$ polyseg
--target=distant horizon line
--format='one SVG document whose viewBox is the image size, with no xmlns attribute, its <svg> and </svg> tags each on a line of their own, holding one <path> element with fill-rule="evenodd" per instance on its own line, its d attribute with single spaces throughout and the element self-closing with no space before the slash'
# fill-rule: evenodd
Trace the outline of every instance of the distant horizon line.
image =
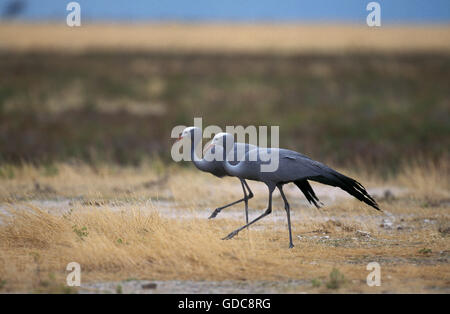
<svg viewBox="0 0 450 314">
<path fill-rule="evenodd" d="M 139 19 L 135 20 L 121 19 L 95 19 L 84 18 L 82 23 L 92 25 L 99 24 L 103 25 L 108 24 L 131 25 L 147 25 L 151 24 L 160 25 L 203 25 L 201 24 L 210 25 L 277 25 L 281 26 L 285 25 L 308 26 L 364 26 L 368 27 L 366 23 L 362 22 L 345 20 L 329 20 L 325 21 L 309 20 L 274 20 L 270 19 L 264 20 L 234 20 L 202 19 Z M 426 21 L 414 22 L 408 21 L 382 22 L 380 29 L 385 26 L 417 27 L 428 26 L 439 26 L 450 27 L 450 21 Z M 0 19 L 0 24 L 62 24 L 66 25 L 66 20 L 54 19 Z"/>
</svg>

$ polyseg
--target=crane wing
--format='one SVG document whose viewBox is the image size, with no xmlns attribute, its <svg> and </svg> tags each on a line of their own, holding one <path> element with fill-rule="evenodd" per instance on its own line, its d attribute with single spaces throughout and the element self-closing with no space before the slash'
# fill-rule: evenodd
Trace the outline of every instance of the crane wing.
<svg viewBox="0 0 450 314">
<path fill-rule="evenodd" d="M 280 149 L 279 152 L 279 165 L 278 170 L 271 175 L 273 179 L 279 182 L 294 182 L 294 183 L 306 180 L 312 180 L 324 184 L 338 187 L 345 191 L 359 200 L 379 210 L 380 210 L 375 200 L 371 197 L 363 186 L 357 181 L 340 173 L 333 169 L 317 161 L 313 160 L 306 156 L 290 150 Z"/>
</svg>

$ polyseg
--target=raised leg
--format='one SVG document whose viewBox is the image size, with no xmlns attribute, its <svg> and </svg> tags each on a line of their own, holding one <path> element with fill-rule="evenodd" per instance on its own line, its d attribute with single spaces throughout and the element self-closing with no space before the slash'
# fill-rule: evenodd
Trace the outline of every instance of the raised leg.
<svg viewBox="0 0 450 314">
<path fill-rule="evenodd" d="M 215 209 L 208 219 L 211 219 L 216 217 L 218 213 L 220 213 L 222 209 L 226 208 L 241 202 L 244 201 L 245 205 L 246 223 L 248 223 L 248 200 L 252 198 L 253 198 L 254 195 L 248 186 L 248 185 L 244 179 L 239 179 L 241 183 L 241 185 L 243 189 L 244 194 L 244 198 L 238 200 L 226 205 Z M 245 189 L 246 186 L 250 194 L 247 195 L 247 191 Z"/>
<path fill-rule="evenodd" d="M 268 215 L 272 212 L 272 194 L 275 187 L 270 187 L 269 185 L 269 194 L 268 207 L 265 212 L 250 222 L 243 226 L 235 230 L 222 239 L 224 240 L 228 240 L 232 238 L 237 235 L 240 231 L 248 227 L 259 220 Z"/>
<path fill-rule="evenodd" d="M 290 206 L 286 198 L 282 189 L 282 188 L 281 184 L 280 186 L 277 186 L 283 199 L 287 216 L 288 225 L 289 233 L 289 248 L 293 248 L 294 247 L 292 237 L 291 227 L 290 214 Z"/>
</svg>

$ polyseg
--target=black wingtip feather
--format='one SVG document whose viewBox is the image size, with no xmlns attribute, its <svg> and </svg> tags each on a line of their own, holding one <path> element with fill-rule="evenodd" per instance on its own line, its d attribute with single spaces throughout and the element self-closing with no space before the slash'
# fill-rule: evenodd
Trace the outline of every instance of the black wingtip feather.
<svg viewBox="0 0 450 314">
<path fill-rule="evenodd" d="M 294 181 L 294 182 L 297 186 L 303 193 L 310 204 L 314 204 L 317 208 L 320 208 L 320 205 L 317 203 L 320 202 L 314 191 L 307 180 L 297 180 L 299 181 Z"/>
<path fill-rule="evenodd" d="M 377 203 L 373 198 L 359 182 L 342 174 L 336 172 L 334 175 L 342 184 L 337 185 L 342 189 L 361 201 L 378 210 L 380 209 Z"/>
<path fill-rule="evenodd" d="M 338 187 L 345 191 L 359 200 L 376 209 L 377 210 L 381 211 L 381 210 L 375 200 L 371 197 L 363 186 L 359 182 L 340 173 L 328 167 L 324 167 L 322 170 L 324 174 L 316 176 L 306 178 L 320 183 Z M 295 182 L 308 198 L 307 194 L 303 191 L 304 189 L 309 190 L 305 186 L 300 187 L 296 182 L 308 182 L 305 180 L 299 180 Z"/>
</svg>

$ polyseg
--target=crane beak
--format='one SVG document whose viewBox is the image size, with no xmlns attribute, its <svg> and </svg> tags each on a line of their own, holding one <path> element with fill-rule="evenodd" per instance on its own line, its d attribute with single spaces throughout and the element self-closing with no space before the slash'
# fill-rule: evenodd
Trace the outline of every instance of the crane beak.
<svg viewBox="0 0 450 314">
<path fill-rule="evenodd" d="M 184 138 L 181 136 L 181 133 L 180 135 L 175 141 L 175 143 L 181 140 L 182 139 Z"/>
<path fill-rule="evenodd" d="M 210 149 L 211 148 L 215 146 L 216 145 L 211 143 L 203 150 L 203 154 L 204 153 Z"/>
</svg>

